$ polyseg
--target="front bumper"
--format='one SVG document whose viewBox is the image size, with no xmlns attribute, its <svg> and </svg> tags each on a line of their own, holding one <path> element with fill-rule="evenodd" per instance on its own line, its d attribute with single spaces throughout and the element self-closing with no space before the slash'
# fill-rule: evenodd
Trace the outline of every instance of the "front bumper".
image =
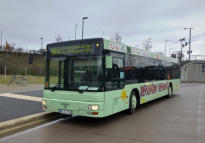
<svg viewBox="0 0 205 143">
<path fill-rule="evenodd" d="M 72 112 L 72 115 L 82 116 L 91 117 L 95 117 L 99 118 L 100 117 L 104 117 L 104 102 L 87 102 L 77 101 L 63 100 L 51 99 L 43 98 L 44 104 L 43 106 L 45 111 L 52 112 L 59 112 L 59 110 L 67 110 Z M 97 105 L 99 106 L 98 110 L 87 109 L 89 105 Z"/>
</svg>

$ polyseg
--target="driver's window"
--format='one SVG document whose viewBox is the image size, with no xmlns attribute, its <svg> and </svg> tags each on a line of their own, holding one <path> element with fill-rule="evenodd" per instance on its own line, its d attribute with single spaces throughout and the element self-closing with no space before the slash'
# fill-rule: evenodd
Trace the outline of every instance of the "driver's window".
<svg viewBox="0 0 205 143">
<path fill-rule="evenodd" d="M 113 71 L 114 71 L 118 74 L 114 75 L 117 76 L 118 79 L 124 79 L 124 70 L 123 72 L 124 64 L 124 60 L 121 58 L 116 58 L 114 56 L 112 62 L 113 60 Z M 114 65 L 117 65 L 118 69 L 116 69 L 116 66 Z M 119 70 L 117 71 L 115 70 Z"/>
</svg>

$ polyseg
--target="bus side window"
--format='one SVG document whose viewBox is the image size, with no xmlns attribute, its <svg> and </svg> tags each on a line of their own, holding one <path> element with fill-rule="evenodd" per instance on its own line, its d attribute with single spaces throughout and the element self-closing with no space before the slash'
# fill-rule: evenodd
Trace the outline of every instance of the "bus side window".
<svg viewBox="0 0 205 143">
<path fill-rule="evenodd" d="M 113 57 L 113 67 L 115 70 L 114 77 L 116 77 L 117 81 L 117 87 L 113 87 L 119 89 L 124 87 L 125 82 L 124 67 L 124 60 L 123 58 L 119 58 Z"/>
</svg>

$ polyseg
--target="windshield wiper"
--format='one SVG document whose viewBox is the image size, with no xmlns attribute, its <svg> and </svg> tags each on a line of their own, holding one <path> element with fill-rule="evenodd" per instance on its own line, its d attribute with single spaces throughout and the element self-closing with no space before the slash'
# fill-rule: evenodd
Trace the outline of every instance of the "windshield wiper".
<svg viewBox="0 0 205 143">
<path fill-rule="evenodd" d="M 79 86 L 77 89 L 78 92 L 83 93 L 83 91 L 87 90 L 88 88 L 88 86 Z"/>
</svg>

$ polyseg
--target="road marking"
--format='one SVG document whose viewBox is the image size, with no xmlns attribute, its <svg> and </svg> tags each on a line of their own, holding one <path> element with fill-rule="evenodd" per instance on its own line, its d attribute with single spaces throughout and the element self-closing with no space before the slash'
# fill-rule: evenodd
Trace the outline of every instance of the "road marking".
<svg viewBox="0 0 205 143">
<path fill-rule="evenodd" d="M 67 120 L 76 116 L 72 116 L 70 117 L 57 119 L 57 120 L 44 124 L 33 128 L 28 129 L 24 131 L 11 135 L 1 138 L 0 141 L 5 141 L 15 137 L 17 137 L 28 133 L 39 129 L 44 127 L 49 126 L 53 124 L 55 124 L 65 120 Z"/>
<path fill-rule="evenodd" d="M 0 96 L 5 97 L 13 98 L 17 99 L 30 100 L 31 101 L 42 102 L 42 98 L 29 96 L 25 95 L 16 94 L 12 93 L 2 93 L 4 94 L 0 94 Z"/>
</svg>

